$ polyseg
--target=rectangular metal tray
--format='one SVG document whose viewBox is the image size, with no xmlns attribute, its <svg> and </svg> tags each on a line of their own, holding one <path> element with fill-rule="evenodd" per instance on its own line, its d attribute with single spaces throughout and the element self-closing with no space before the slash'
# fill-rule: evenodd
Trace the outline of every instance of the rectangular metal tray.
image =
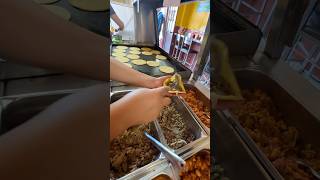
<svg viewBox="0 0 320 180">
<path fill-rule="evenodd" d="M 169 54 L 159 47 L 157 46 L 149 46 L 133 45 L 129 45 L 125 44 L 125 46 L 132 47 L 140 47 L 138 48 L 146 47 L 160 51 L 162 55 L 166 56 L 167 58 L 167 60 L 156 60 L 161 63 L 159 64 L 161 65 L 173 67 L 176 70 L 174 71 L 178 73 L 183 77 L 181 78 L 185 79 L 189 78 L 191 74 L 191 70 L 188 69 L 176 60 L 172 58 Z M 149 75 L 152 76 L 157 76 L 157 77 L 161 76 L 168 75 L 159 71 L 159 68 L 154 67 L 150 67 L 147 65 L 138 66 L 133 64 L 130 61 L 129 64 L 131 64 L 133 68 L 134 69 Z M 147 60 L 155 60 L 155 55 L 151 55 L 149 56 L 141 54 L 139 55 L 142 59 Z M 122 44 L 111 45 L 111 49 L 110 53 L 116 46 L 122 45 Z"/>
<path fill-rule="evenodd" d="M 216 162 L 222 166 L 225 170 L 224 175 L 230 179 L 266 180 L 271 178 L 261 165 L 253 153 L 249 149 L 245 143 L 233 128 L 227 121 L 220 112 L 213 112 L 214 116 L 214 125 L 212 129 L 213 145 L 213 155 Z"/>
<path fill-rule="evenodd" d="M 112 94 L 110 98 L 110 104 L 114 102 L 115 102 L 120 99 L 128 93 L 131 91 L 123 91 L 121 92 L 117 92 Z M 157 139 L 160 139 L 161 138 L 159 134 L 159 132 L 157 128 L 155 123 L 153 122 L 150 123 L 151 127 L 151 133 L 152 131 L 151 135 Z M 159 154 L 158 153 L 158 158 L 156 160 L 152 161 L 146 165 L 139 168 L 138 169 L 142 168 L 160 159 L 161 152 L 157 150 Z M 135 171 L 131 172 L 130 172 L 126 175 L 124 177 L 134 172 Z"/>
<path fill-rule="evenodd" d="M 186 90 L 193 90 L 196 94 L 197 99 L 203 102 L 204 106 L 207 107 L 211 112 L 211 103 L 210 99 L 209 99 L 198 89 L 192 84 L 188 83 L 185 83 L 184 86 Z M 186 106 L 190 111 L 194 117 L 205 131 L 206 131 L 207 134 L 210 135 L 210 128 L 205 125 L 200 119 L 193 111 L 192 109 L 184 99 L 182 97 L 183 104 L 184 102 Z M 209 120 L 211 121 L 211 119 Z M 209 123 L 211 124 L 211 122 Z"/>
<path fill-rule="evenodd" d="M 186 106 L 182 101 L 181 99 L 177 97 L 173 97 L 172 100 L 176 105 L 175 108 L 179 111 L 182 116 L 182 118 L 188 122 L 187 125 L 189 130 L 193 133 L 196 138 L 194 141 L 174 151 L 178 154 L 181 154 L 183 157 L 187 155 L 191 155 L 189 154 L 196 150 L 197 150 L 203 146 L 199 146 L 199 144 L 202 144 L 205 139 L 209 139 L 208 135 L 205 132 Z M 151 173 L 155 171 L 155 166 L 159 166 L 156 169 L 160 167 L 159 162 L 161 165 L 160 161 L 167 160 L 162 156 L 160 155 L 159 159 L 128 174 L 121 178 L 119 179 L 137 178 L 141 178 L 147 176 L 147 174 Z M 130 90 L 126 90 L 128 91 L 124 91 L 114 92 L 110 94 L 110 103 L 117 101 L 128 93 L 132 91 Z M 163 132 L 157 121 L 156 120 L 154 124 L 157 131 L 157 133 L 158 137 L 154 137 L 156 138 L 162 143 L 167 146 L 168 146 L 164 137 Z M 208 144 L 207 148 L 210 148 Z"/>
<path fill-rule="evenodd" d="M 193 143 L 199 139 L 209 136 L 199 123 L 194 117 L 186 105 L 182 100 L 181 98 L 175 96 L 173 97 L 172 98 L 172 102 L 175 103 L 175 107 L 182 117 L 183 120 L 187 122 L 188 123 L 186 123 L 190 132 L 194 135 L 195 139 L 192 143 Z M 123 91 L 115 92 L 111 93 L 111 97 L 110 99 L 111 103 L 118 100 L 119 99 L 128 93 L 132 91 L 130 90 L 125 90 L 127 91 Z M 165 145 L 168 146 L 164 136 L 163 131 L 158 123 L 156 119 L 155 123 L 156 127 L 158 130 L 159 138 L 158 140 Z M 184 147 L 180 147 L 182 148 L 176 149 L 176 151 L 180 151 L 184 149 Z"/>
<path fill-rule="evenodd" d="M 279 112 L 281 112 L 283 116 L 283 120 L 289 125 L 294 127 L 298 129 L 299 133 L 299 139 L 303 142 L 312 144 L 316 148 L 320 148 L 320 141 L 313 137 L 319 136 L 320 128 L 320 122 L 298 102 L 284 89 L 274 80 L 270 76 L 258 70 L 243 69 L 235 71 L 235 74 L 241 89 L 253 89 L 257 88 L 262 90 L 268 94 L 271 98 L 276 106 Z M 245 129 L 241 126 L 238 120 L 234 117 L 230 111 L 224 111 L 224 114 L 235 129 L 246 143 L 251 150 L 256 156 L 271 176 L 275 179 L 284 179 L 266 156 L 258 147 L 253 140 L 248 134 Z"/>
<path fill-rule="evenodd" d="M 201 126 L 197 120 L 196 121 L 193 115 L 192 115 L 190 111 L 182 101 L 180 97 L 175 96 L 171 98 L 173 103 L 175 104 L 175 107 L 182 117 L 182 118 L 186 123 L 188 130 L 192 133 L 195 138 L 195 140 L 189 143 L 192 143 L 198 140 L 199 139 L 207 136 L 207 134 Z M 161 143 L 168 145 L 166 140 Z M 164 133 L 163 129 L 161 129 L 161 134 L 162 133 Z M 183 147 L 180 148 L 175 150 L 183 149 L 185 148 Z M 164 134 L 163 137 L 165 137 Z M 161 128 L 161 126 L 159 127 Z"/>
<path fill-rule="evenodd" d="M 134 174 L 133 174 L 122 179 L 132 179 L 149 180 L 154 178 L 162 174 L 169 176 L 172 180 L 178 180 L 180 179 L 179 174 L 180 173 L 179 169 L 174 167 L 170 162 L 165 159 L 161 159 L 157 164 L 153 164 L 148 167 L 148 166 L 145 167 L 139 170 L 141 172 Z M 202 139 L 196 143 L 191 145 L 190 143 L 188 149 L 187 148 L 185 152 L 178 153 L 179 156 L 185 160 L 198 153 L 204 151 L 209 151 L 210 153 L 210 138 L 209 137 Z"/>
</svg>

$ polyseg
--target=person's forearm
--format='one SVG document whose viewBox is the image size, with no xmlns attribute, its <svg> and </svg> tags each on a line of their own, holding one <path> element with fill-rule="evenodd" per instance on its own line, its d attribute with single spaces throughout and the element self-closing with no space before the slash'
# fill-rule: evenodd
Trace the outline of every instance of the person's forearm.
<svg viewBox="0 0 320 180">
<path fill-rule="evenodd" d="M 93 179 L 106 179 L 105 168 L 107 164 L 105 158 L 107 154 L 108 135 L 107 126 L 108 119 L 107 112 L 107 89 L 106 85 L 100 85 L 82 90 L 78 93 L 68 96 L 53 104 L 46 110 L 23 124 L 0 137 L 0 175 L 2 179 Z"/>
<path fill-rule="evenodd" d="M 123 101 L 119 101 L 110 105 L 110 127 L 113 127 L 111 128 L 110 129 L 110 141 L 114 138 L 121 134 L 127 129 L 134 124 L 132 124 L 132 119 L 130 119 L 130 113 L 132 116 L 132 106 L 135 106 L 129 102 Z"/>
<path fill-rule="evenodd" d="M 1 25 L 0 42 L 0 56 L 4 59 L 50 69 L 79 75 L 100 80 L 107 80 L 107 42 L 106 38 L 102 37 L 58 17 L 39 5 L 36 4 L 31 1 L 19 0 L 5 0 L 0 2 L 0 19 Z"/>
<path fill-rule="evenodd" d="M 110 79 L 126 83 L 132 85 L 143 87 L 147 87 L 149 88 L 154 87 L 153 83 L 156 78 L 145 74 L 135 70 L 127 66 L 111 57 L 110 60 Z"/>
</svg>

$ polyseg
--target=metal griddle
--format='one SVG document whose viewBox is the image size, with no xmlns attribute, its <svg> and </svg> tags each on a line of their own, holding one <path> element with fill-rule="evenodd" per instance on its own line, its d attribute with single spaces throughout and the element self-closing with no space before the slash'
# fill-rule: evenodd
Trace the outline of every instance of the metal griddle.
<svg viewBox="0 0 320 180">
<path fill-rule="evenodd" d="M 191 70 L 190 70 L 185 67 L 180 63 L 174 59 L 167 53 L 159 47 L 157 46 L 145 46 L 137 45 L 117 44 L 113 44 L 111 48 L 111 53 L 116 47 L 117 46 L 138 47 L 140 48 L 145 47 L 160 51 L 163 56 L 167 57 L 167 60 L 156 60 L 156 55 L 146 55 L 140 54 L 140 59 L 143 59 L 149 61 L 156 61 L 160 62 L 160 66 L 169 66 L 173 68 L 176 71 L 170 74 L 172 75 L 177 72 L 181 75 L 182 79 L 184 79 L 189 78 L 191 74 Z M 140 66 L 132 64 L 130 59 L 128 63 L 132 65 L 133 69 L 137 70 L 146 74 L 157 77 L 168 75 L 171 75 L 161 72 L 158 67 L 151 67 L 146 64 Z M 128 52 L 130 51 L 129 48 L 125 51 Z"/>
</svg>

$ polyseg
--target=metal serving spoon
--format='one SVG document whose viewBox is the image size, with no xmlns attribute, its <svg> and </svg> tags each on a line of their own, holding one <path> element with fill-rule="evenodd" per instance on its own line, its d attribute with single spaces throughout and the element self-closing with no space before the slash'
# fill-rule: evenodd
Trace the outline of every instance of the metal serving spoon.
<svg viewBox="0 0 320 180">
<path fill-rule="evenodd" d="M 178 165 L 178 167 L 182 168 L 186 163 L 185 161 L 171 150 L 165 146 L 160 142 L 146 132 L 144 132 L 145 136 L 149 139 L 158 150 L 162 152 L 167 159 L 173 164 Z"/>
<path fill-rule="evenodd" d="M 296 160 L 296 161 L 298 164 L 299 165 L 303 166 L 309 169 L 315 178 L 319 179 L 320 180 L 320 172 L 318 172 L 311 167 L 307 164 L 304 162 L 300 160 Z"/>
</svg>

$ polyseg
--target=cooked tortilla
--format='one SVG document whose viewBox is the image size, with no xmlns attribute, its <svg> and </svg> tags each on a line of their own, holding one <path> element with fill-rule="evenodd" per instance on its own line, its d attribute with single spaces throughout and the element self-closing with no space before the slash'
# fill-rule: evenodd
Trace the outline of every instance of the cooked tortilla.
<svg viewBox="0 0 320 180">
<path fill-rule="evenodd" d="M 127 58 L 132 59 L 139 59 L 141 57 L 139 55 L 131 54 L 130 54 L 126 56 Z"/>
<path fill-rule="evenodd" d="M 160 55 L 161 53 L 161 52 L 157 50 L 153 50 L 151 51 L 153 54 Z"/>
<path fill-rule="evenodd" d="M 161 72 L 169 74 L 174 72 L 174 69 L 172 67 L 166 66 L 160 66 L 159 69 Z"/>
<path fill-rule="evenodd" d="M 121 62 L 125 63 L 129 62 L 129 59 L 125 57 L 121 56 L 123 57 L 116 57 L 117 60 Z"/>
<path fill-rule="evenodd" d="M 143 51 L 142 54 L 145 55 L 152 55 L 152 52 Z"/>
<path fill-rule="evenodd" d="M 167 58 L 165 56 L 161 55 L 156 55 L 156 59 L 162 60 L 166 60 Z"/>
<path fill-rule="evenodd" d="M 138 51 L 137 51 L 129 51 L 130 54 L 133 54 L 138 55 L 142 53 Z"/>
<path fill-rule="evenodd" d="M 116 46 L 116 49 L 128 49 L 128 47 L 126 46 Z"/>
<path fill-rule="evenodd" d="M 127 51 L 124 49 L 119 49 L 115 48 L 114 50 L 113 48 L 113 52 L 120 53 L 125 53 Z"/>
<path fill-rule="evenodd" d="M 138 60 L 132 60 L 131 62 L 136 65 L 145 65 L 146 63 L 146 61 L 141 59 L 136 59 Z"/>
<path fill-rule="evenodd" d="M 141 47 L 141 50 L 146 51 L 151 51 L 152 49 L 147 47 L 143 47 L 142 49 Z"/>
<path fill-rule="evenodd" d="M 112 56 L 117 57 L 122 57 L 127 55 L 124 53 L 120 53 L 116 52 L 118 53 L 112 53 Z"/>
<path fill-rule="evenodd" d="M 155 61 L 147 61 L 147 65 L 153 67 L 157 67 L 161 64 L 159 62 Z"/>
<path fill-rule="evenodd" d="M 130 47 L 129 49 L 133 51 L 140 51 L 140 48 L 136 47 Z"/>
</svg>

